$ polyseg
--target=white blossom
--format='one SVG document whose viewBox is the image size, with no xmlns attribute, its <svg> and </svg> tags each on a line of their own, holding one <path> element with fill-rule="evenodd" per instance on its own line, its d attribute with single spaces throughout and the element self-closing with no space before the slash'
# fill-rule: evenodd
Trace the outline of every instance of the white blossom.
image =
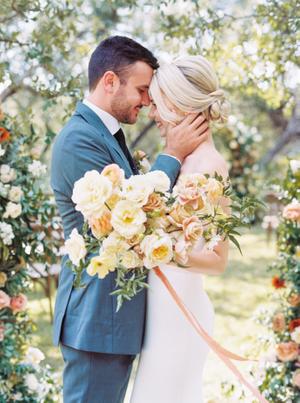
<svg viewBox="0 0 300 403">
<path fill-rule="evenodd" d="M 39 161 L 34 160 L 31 164 L 28 165 L 28 171 L 36 178 L 41 176 L 46 173 L 47 169 L 46 165 L 43 164 Z"/>
<path fill-rule="evenodd" d="M 0 238 L 2 238 L 4 244 L 6 245 L 10 245 L 12 244 L 12 240 L 15 236 L 13 232 L 13 229 L 11 225 L 4 222 L 0 222 Z"/>
</svg>

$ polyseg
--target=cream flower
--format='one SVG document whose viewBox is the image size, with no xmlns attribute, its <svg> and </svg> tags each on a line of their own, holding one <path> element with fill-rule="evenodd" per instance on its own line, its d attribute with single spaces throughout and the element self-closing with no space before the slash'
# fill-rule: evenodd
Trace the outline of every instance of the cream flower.
<svg viewBox="0 0 300 403">
<path fill-rule="evenodd" d="M 296 174 L 300 171 L 300 161 L 298 160 L 291 160 L 290 162 L 290 166 L 293 174 L 295 175 Z"/>
<path fill-rule="evenodd" d="M 123 237 L 122 237 L 115 231 L 114 231 L 110 233 L 108 237 L 104 239 L 101 250 L 104 252 L 118 255 L 123 253 L 128 250 L 130 246 Z"/>
<path fill-rule="evenodd" d="M 29 364 L 37 365 L 43 360 L 45 359 L 45 356 L 42 351 L 37 348 L 33 347 L 29 347 L 25 356 L 25 361 L 31 363 Z"/>
<path fill-rule="evenodd" d="M 120 186 L 124 179 L 124 171 L 116 164 L 111 164 L 107 166 L 106 166 L 101 173 L 101 175 L 106 177 L 111 181 L 113 186 L 116 187 L 116 186 Z"/>
<path fill-rule="evenodd" d="M 172 242 L 171 238 L 165 233 L 159 230 L 156 234 L 149 235 L 145 236 L 145 237 L 141 243 L 141 251 L 145 254 L 144 262 L 144 266 L 149 269 L 150 269 L 161 264 L 169 263 L 173 257 Z"/>
<path fill-rule="evenodd" d="M 143 261 L 142 261 L 137 254 L 137 253 L 132 250 L 129 250 L 123 254 L 120 259 L 120 264 L 126 268 L 127 269 L 131 269 L 144 266 L 143 265 Z"/>
<path fill-rule="evenodd" d="M 31 373 L 29 373 L 25 375 L 25 384 L 29 390 L 33 391 L 37 391 L 37 390 L 39 387 L 39 382 L 35 375 Z"/>
<path fill-rule="evenodd" d="M 75 182 L 73 190 L 72 199 L 76 206 L 76 210 L 81 212 L 86 219 L 98 218 L 102 215 L 105 204 L 112 194 L 112 182 L 107 178 L 95 170 L 93 170 L 85 173 L 84 177 Z"/>
<path fill-rule="evenodd" d="M 106 277 L 109 272 L 113 272 L 116 268 L 118 261 L 116 255 L 110 254 L 112 253 L 101 252 L 99 256 L 96 256 L 92 258 L 89 265 L 86 270 L 89 275 L 93 276 L 97 274 L 100 279 L 102 279 Z"/>
<path fill-rule="evenodd" d="M 187 241 L 184 237 L 185 236 L 180 236 L 175 245 L 174 252 L 174 260 L 178 263 L 182 265 L 186 265 L 188 261 L 188 255 L 191 245 L 191 243 Z"/>
<path fill-rule="evenodd" d="M 8 165 L 4 164 L 0 166 L 0 180 L 4 183 L 8 183 L 16 179 L 16 174 L 15 170 Z"/>
<path fill-rule="evenodd" d="M 131 238 L 135 235 L 139 233 L 144 232 L 145 228 L 143 224 L 146 222 L 147 218 L 145 212 L 136 204 L 129 200 L 122 200 L 117 203 L 115 207 L 112 211 L 112 217 L 111 222 L 114 229 L 122 236 L 127 239 Z"/>
<path fill-rule="evenodd" d="M 30 164 L 28 166 L 28 170 L 33 176 L 37 178 L 45 174 L 47 170 L 47 169 L 46 165 L 43 164 L 39 161 L 35 160 Z"/>
<path fill-rule="evenodd" d="M 83 239 L 82 235 L 79 234 L 76 228 L 72 230 L 72 231 L 69 238 L 66 241 L 63 249 L 64 253 L 68 254 L 70 259 L 75 266 L 77 266 L 80 264 L 80 260 L 84 258 L 86 255 L 87 251 L 85 245 L 84 239 Z"/>
<path fill-rule="evenodd" d="M 149 172 L 151 168 L 151 166 L 147 158 L 143 158 L 139 163 L 140 164 L 140 168 L 141 172 L 145 174 Z"/>
<path fill-rule="evenodd" d="M 297 327 L 296 327 L 294 331 L 291 334 L 291 336 L 292 340 L 299 344 L 300 344 L 300 326 L 299 326 Z"/>
<path fill-rule="evenodd" d="M 207 193 L 208 197 L 211 202 L 216 203 L 223 193 L 223 186 L 220 182 L 213 178 L 208 178 L 208 181 L 205 186 L 205 190 Z"/>
<path fill-rule="evenodd" d="M 17 204 L 12 202 L 8 202 L 6 206 L 6 208 L 5 212 L 3 216 L 5 218 L 9 218 L 9 217 L 13 218 L 13 219 L 18 217 L 22 212 L 22 208 L 21 204 Z"/>
<path fill-rule="evenodd" d="M 9 191 L 8 197 L 10 201 L 18 203 L 21 199 L 23 195 L 23 192 L 20 187 L 16 186 L 12 186 L 10 190 Z"/>
<path fill-rule="evenodd" d="M 144 206 L 147 202 L 149 197 L 154 191 L 154 187 L 150 181 L 146 179 L 146 175 L 136 175 L 131 177 L 128 179 L 124 180 L 122 188 L 122 196 L 135 204 L 140 207 Z"/>
<path fill-rule="evenodd" d="M 155 171 L 148 172 L 144 177 L 147 182 L 152 184 L 152 187 L 153 185 L 155 191 L 158 192 L 164 193 L 169 191 L 171 185 L 169 177 L 164 172 L 159 170 L 155 170 Z"/>
</svg>

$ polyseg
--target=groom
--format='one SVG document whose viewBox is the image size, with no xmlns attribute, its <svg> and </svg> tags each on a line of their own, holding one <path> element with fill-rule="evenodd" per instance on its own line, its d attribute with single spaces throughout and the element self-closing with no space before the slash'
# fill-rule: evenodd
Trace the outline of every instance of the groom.
<svg viewBox="0 0 300 403">
<path fill-rule="evenodd" d="M 117 163 L 125 172 L 126 178 L 138 172 L 127 146 L 120 123 L 135 124 L 141 107 L 150 105 L 148 90 L 154 70 L 158 67 L 157 61 L 151 52 L 136 42 L 126 37 L 114 36 L 106 39 L 98 45 L 91 57 L 88 70 L 89 86 L 89 94 L 83 102 L 79 102 L 75 112 L 56 139 L 53 149 L 51 175 L 51 183 L 62 220 L 66 240 L 75 226 L 80 232 L 83 222 L 83 216 L 76 211 L 71 199 L 74 182 L 83 176 L 86 171 L 94 169 L 100 171 L 108 164 Z M 64 256 L 62 260 L 62 267 L 56 301 L 54 325 L 54 344 L 60 344 L 65 364 L 63 379 L 64 383 L 63 392 L 65 403 L 121 403 L 124 399 L 133 359 L 140 351 L 143 337 L 145 314 L 146 292 L 142 291 L 132 300 L 124 303 L 120 311 L 116 314 L 116 298 L 110 295 L 115 286 L 115 272 L 100 280 L 84 273 L 83 278 L 86 288 L 73 289 L 73 273 L 67 265 L 68 257 Z M 158 157 L 151 170 L 163 170 L 169 177 L 173 186 L 179 173 L 182 161 L 189 154 L 206 138 L 208 129 L 207 123 L 200 117 L 189 115 L 180 125 L 170 128 L 167 133 L 165 150 Z"/>
</svg>

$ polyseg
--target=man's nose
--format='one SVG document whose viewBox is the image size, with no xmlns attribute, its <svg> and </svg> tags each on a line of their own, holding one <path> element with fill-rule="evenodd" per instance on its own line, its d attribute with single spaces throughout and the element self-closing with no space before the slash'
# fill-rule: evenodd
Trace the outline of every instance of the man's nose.
<svg viewBox="0 0 300 403">
<path fill-rule="evenodd" d="M 149 106 L 150 104 L 150 98 L 148 93 L 145 93 L 143 96 L 142 102 L 143 106 Z"/>
</svg>

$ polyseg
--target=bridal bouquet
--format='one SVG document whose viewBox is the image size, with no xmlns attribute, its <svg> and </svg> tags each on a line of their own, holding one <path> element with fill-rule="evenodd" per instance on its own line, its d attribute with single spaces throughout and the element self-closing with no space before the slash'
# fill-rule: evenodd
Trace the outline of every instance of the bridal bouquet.
<svg viewBox="0 0 300 403">
<path fill-rule="evenodd" d="M 81 282 L 81 276 L 84 268 L 91 277 L 97 275 L 101 280 L 111 272 L 116 272 L 116 290 L 112 293 L 118 296 L 118 310 L 124 301 L 131 298 L 148 285 L 146 281 L 148 270 L 160 265 L 174 262 L 180 266 L 186 265 L 189 253 L 200 239 L 206 248 L 213 249 L 219 241 L 229 238 L 239 247 L 235 235 L 239 235 L 235 228 L 245 224 L 247 216 L 254 207 L 253 199 L 235 203 L 229 182 L 216 174 L 213 178 L 208 175 L 196 174 L 182 175 L 170 194 L 170 180 L 163 171 L 153 171 L 125 179 L 123 170 L 115 164 L 110 164 L 100 173 L 95 170 L 89 171 L 75 183 L 72 197 L 76 210 L 82 213 L 84 222 L 81 234 L 74 228 L 65 243 L 64 250 L 69 256 L 75 276 L 74 287 L 85 286 Z M 231 214 L 226 214 L 222 207 L 224 200 L 231 200 Z"/>
</svg>

